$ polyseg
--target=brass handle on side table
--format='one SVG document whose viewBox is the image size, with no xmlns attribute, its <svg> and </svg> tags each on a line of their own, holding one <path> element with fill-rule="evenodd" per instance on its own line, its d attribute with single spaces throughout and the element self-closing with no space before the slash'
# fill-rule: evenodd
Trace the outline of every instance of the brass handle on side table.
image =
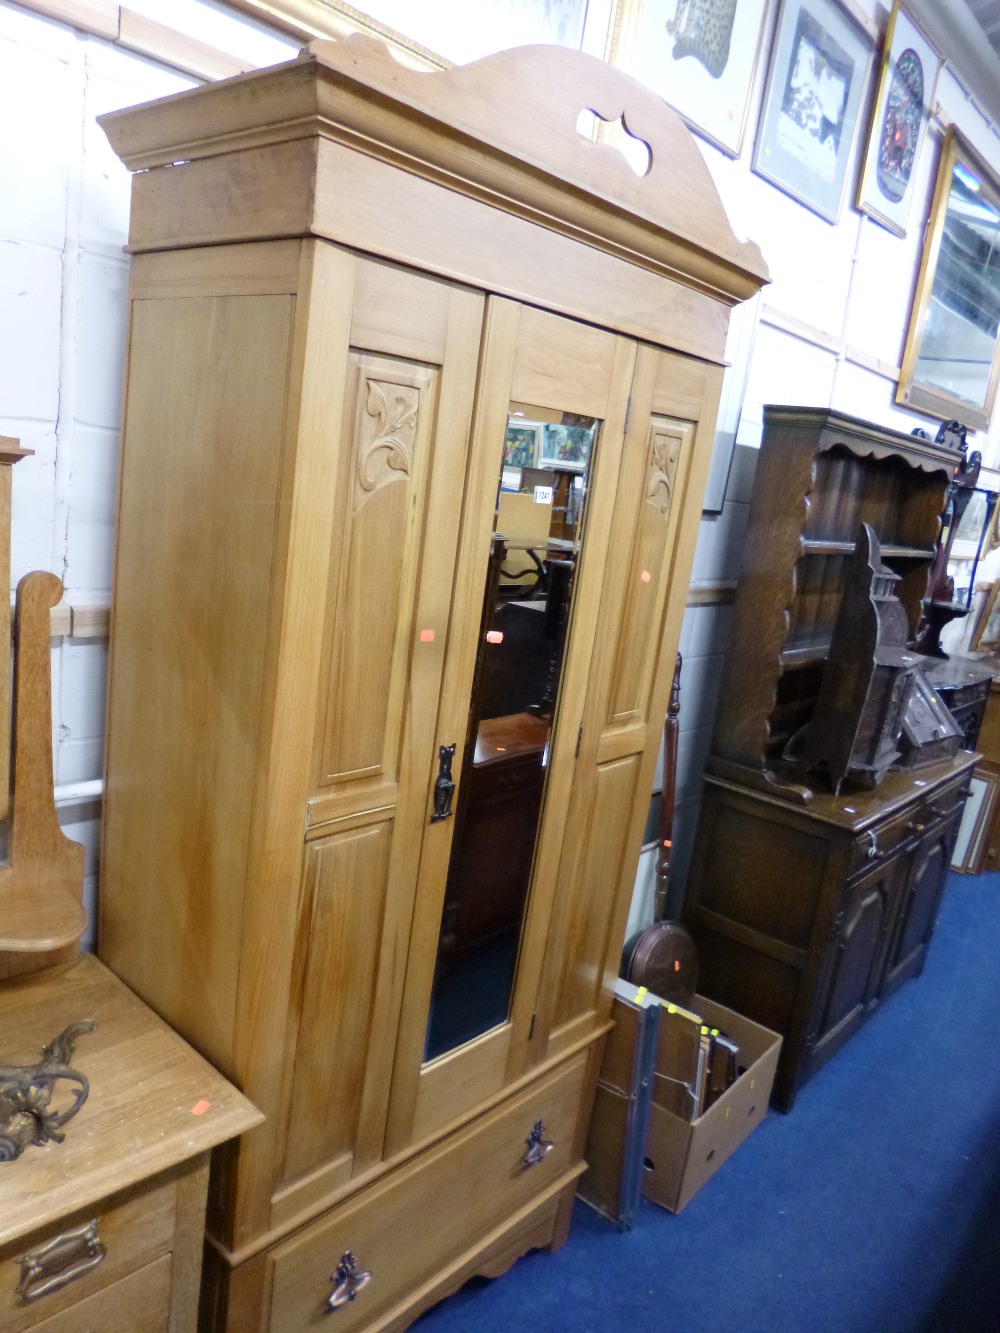
<svg viewBox="0 0 1000 1333">
<path fill-rule="evenodd" d="M 331 1280 L 335 1285 L 326 1302 L 328 1311 L 335 1311 L 354 1300 L 372 1279 L 372 1271 L 365 1269 L 358 1269 L 356 1259 L 351 1251 L 346 1251 L 341 1258 L 337 1267 L 331 1276 Z"/>
<path fill-rule="evenodd" d="M 430 822 L 438 822 L 450 817 L 453 812 L 451 807 L 455 786 L 452 776 L 452 762 L 456 747 L 455 743 L 439 746 L 439 769 L 434 788 L 434 807 Z"/>
<path fill-rule="evenodd" d="M 555 1146 L 553 1142 L 546 1139 L 543 1122 L 539 1120 L 535 1124 L 526 1140 L 527 1150 L 523 1158 L 524 1166 L 532 1166 L 542 1161 Z"/>
<path fill-rule="evenodd" d="M 105 1258 L 106 1250 L 98 1235 L 99 1219 L 95 1219 L 78 1228 L 60 1235 L 37 1250 L 21 1257 L 21 1273 L 17 1291 L 22 1301 L 28 1302 L 36 1300 L 63 1287 L 97 1266 Z"/>
</svg>

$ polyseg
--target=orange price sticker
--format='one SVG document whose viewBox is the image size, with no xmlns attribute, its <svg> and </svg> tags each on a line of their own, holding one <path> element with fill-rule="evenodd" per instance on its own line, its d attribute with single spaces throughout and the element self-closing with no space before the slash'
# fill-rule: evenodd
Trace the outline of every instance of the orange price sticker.
<svg viewBox="0 0 1000 1333">
<path fill-rule="evenodd" d="M 203 1114 L 210 1108 L 211 1104 L 209 1101 L 202 1099 L 195 1103 L 190 1112 L 197 1117 Z"/>
<path fill-rule="evenodd" d="M 420 631 L 419 637 L 420 642 L 427 643 L 433 642 L 435 638 L 435 631 L 432 629 L 425 629 Z"/>
<path fill-rule="evenodd" d="M 643 570 L 641 574 L 641 581 L 648 584 L 651 580 L 651 575 L 649 571 Z"/>
</svg>

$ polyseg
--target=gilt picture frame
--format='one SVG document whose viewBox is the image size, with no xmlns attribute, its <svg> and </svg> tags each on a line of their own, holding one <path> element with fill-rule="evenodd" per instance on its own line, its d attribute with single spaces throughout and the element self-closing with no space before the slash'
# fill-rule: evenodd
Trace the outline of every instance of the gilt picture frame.
<svg viewBox="0 0 1000 1333">
<path fill-rule="evenodd" d="M 941 62 L 939 53 L 896 0 L 886 28 L 878 87 L 873 104 L 867 148 L 858 186 L 857 208 L 898 236 L 905 236 L 913 199 L 915 178 L 935 94 Z"/>
<path fill-rule="evenodd" d="M 752 165 L 755 172 L 833 224 L 840 216 L 871 69 L 874 43 L 866 29 L 836 0 L 782 0 L 773 44 L 762 115 L 758 129 Z"/>
<path fill-rule="evenodd" d="M 925 233 L 920 267 L 911 308 L 896 401 L 909 408 L 947 420 L 956 419 L 971 429 L 989 429 L 1000 373 L 1000 179 L 957 130 L 949 124 L 942 143 L 933 198 Z"/>
<path fill-rule="evenodd" d="M 760 54 L 769 0 L 619 0 L 612 25 L 609 59 L 649 87 L 679 112 L 690 128 L 731 157 L 739 157 L 747 125 L 751 95 Z"/>
</svg>

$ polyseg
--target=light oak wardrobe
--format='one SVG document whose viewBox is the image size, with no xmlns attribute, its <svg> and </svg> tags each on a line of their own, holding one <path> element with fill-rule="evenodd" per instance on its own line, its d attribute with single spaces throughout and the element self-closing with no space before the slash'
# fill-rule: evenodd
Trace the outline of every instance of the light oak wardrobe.
<svg viewBox="0 0 1000 1333">
<path fill-rule="evenodd" d="M 439 73 L 409 70 L 369 38 L 315 44 L 290 62 L 100 119 L 133 176 L 130 308 L 111 655 L 100 948 L 103 958 L 267 1113 L 267 1120 L 214 1165 L 205 1325 L 229 1330 L 402 1327 L 473 1273 L 497 1274 L 531 1246 L 558 1246 L 568 1226 L 679 637 L 717 411 L 729 310 L 766 280 L 758 248 L 735 240 L 697 146 L 680 119 L 648 91 L 603 62 L 557 48 L 522 48 Z M 647 143 L 646 175 L 576 129 L 585 106 Z M 516 507 L 551 511 L 533 534 L 510 537 Z"/>
</svg>

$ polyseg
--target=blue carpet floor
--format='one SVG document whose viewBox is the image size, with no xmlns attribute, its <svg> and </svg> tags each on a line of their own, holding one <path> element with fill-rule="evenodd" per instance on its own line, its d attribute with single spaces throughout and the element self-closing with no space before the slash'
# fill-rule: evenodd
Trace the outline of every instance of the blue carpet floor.
<svg viewBox="0 0 1000 1333">
<path fill-rule="evenodd" d="M 524 1331 L 528 1333 L 647 1333 L 660 1330 L 685 1333 L 973 1333 L 1000 1330 L 1000 873 L 973 877 L 952 874 L 947 882 L 938 925 L 922 976 L 904 986 L 851 1042 L 802 1090 L 790 1115 L 772 1113 L 677 1217 L 644 1201 L 634 1230 L 621 1234 L 578 1200 L 568 1243 L 557 1254 L 531 1253 L 496 1281 L 474 1280 L 418 1321 L 420 1333 Z"/>
</svg>

